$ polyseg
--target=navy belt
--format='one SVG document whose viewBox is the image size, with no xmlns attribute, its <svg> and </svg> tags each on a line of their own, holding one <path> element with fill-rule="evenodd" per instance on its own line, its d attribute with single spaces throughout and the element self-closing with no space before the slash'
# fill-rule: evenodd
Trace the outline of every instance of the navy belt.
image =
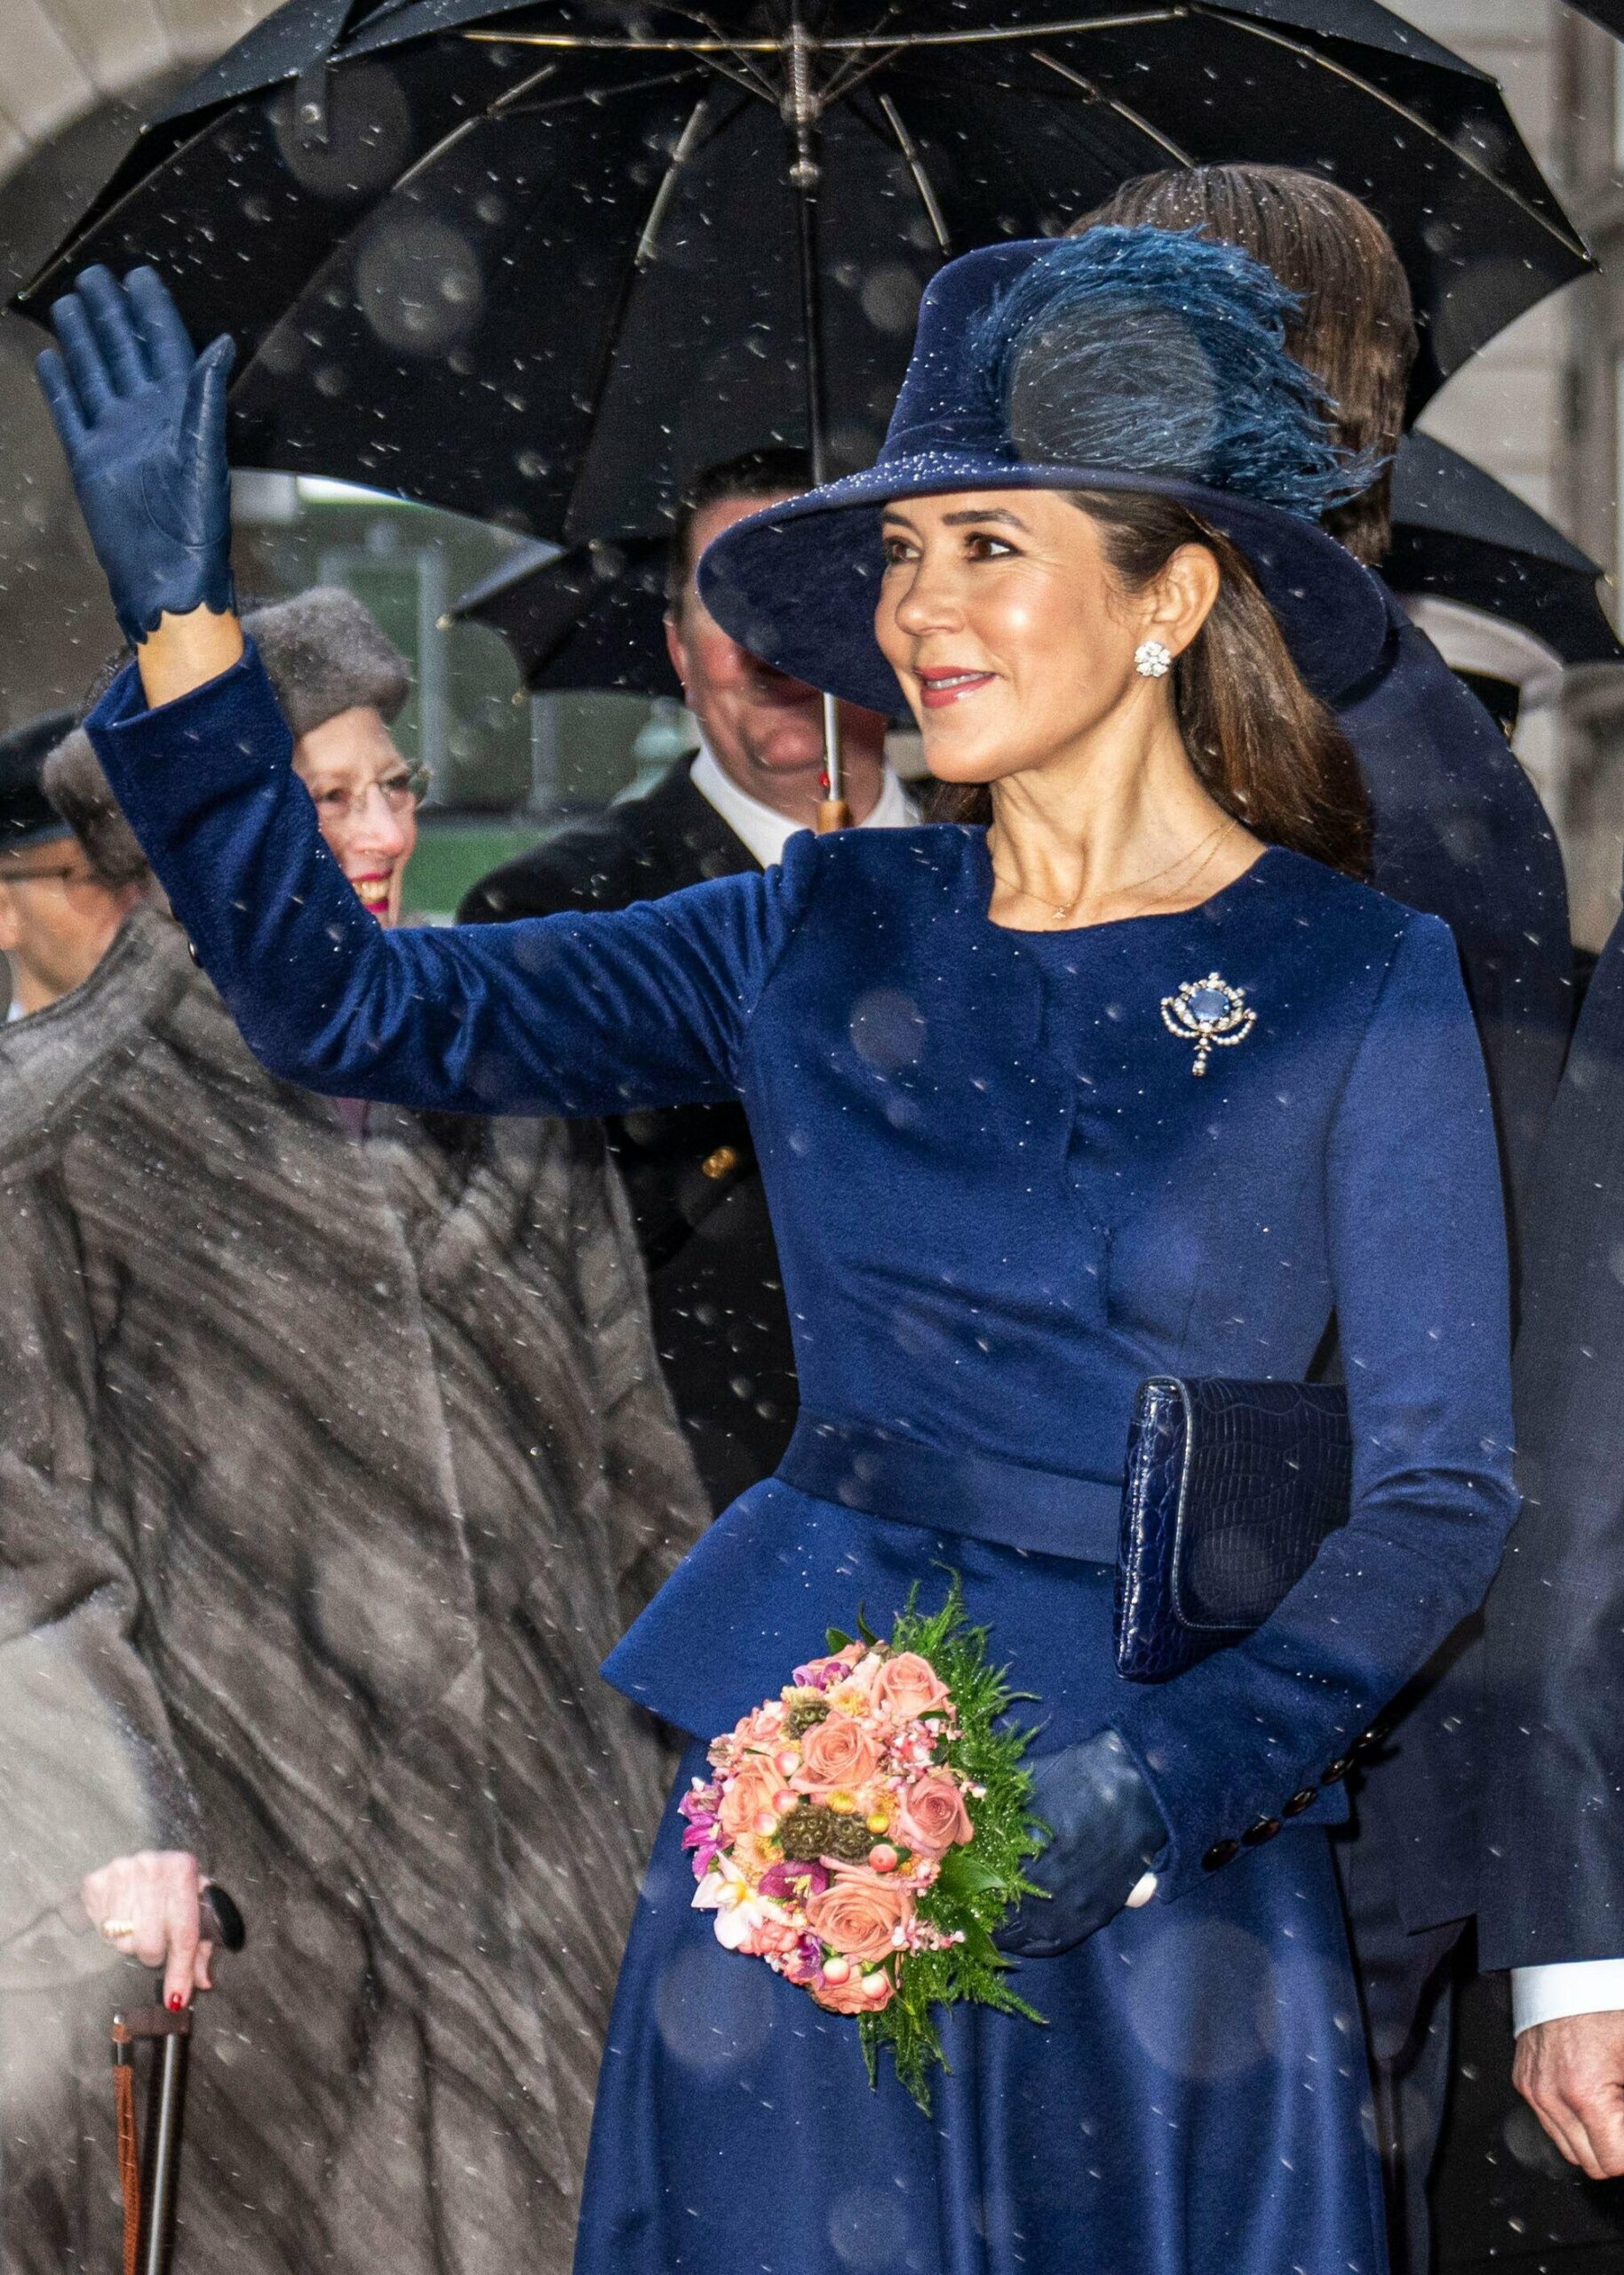
<svg viewBox="0 0 1624 2275">
<path fill-rule="evenodd" d="M 876 1425 L 819 1417 L 803 1410 L 776 1474 L 800 1492 L 881 1518 L 1032 1553 L 1110 1565 L 1117 1560 L 1122 1483 L 1049 1471 L 971 1452 L 951 1452 L 896 1435 Z"/>
</svg>

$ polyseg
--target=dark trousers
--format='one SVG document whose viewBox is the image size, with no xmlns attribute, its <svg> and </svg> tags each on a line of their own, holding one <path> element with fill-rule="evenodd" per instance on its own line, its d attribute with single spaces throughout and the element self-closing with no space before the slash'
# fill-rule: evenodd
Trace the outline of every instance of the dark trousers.
<svg viewBox="0 0 1624 2275">
<path fill-rule="evenodd" d="M 1333 1842 L 1363 2008 L 1371 2072 L 1373 2134 L 1381 2163 L 1389 2224 L 1391 2275 L 1429 2275 L 1433 2257 L 1427 2189 L 1439 2145 L 1447 2097 L 1453 2022 L 1453 1971 L 1451 1960 L 1466 1923 L 1455 1922 L 1415 1933 L 1406 1932 L 1393 1896 L 1383 1856 L 1353 1839 Z"/>
</svg>

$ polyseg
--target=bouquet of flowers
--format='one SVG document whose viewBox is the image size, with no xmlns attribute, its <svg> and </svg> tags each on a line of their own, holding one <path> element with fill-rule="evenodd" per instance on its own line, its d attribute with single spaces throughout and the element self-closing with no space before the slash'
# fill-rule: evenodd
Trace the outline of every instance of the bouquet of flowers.
<svg viewBox="0 0 1624 2275">
<path fill-rule="evenodd" d="M 958 1583 L 933 1616 L 919 1615 L 912 1596 L 888 1640 L 873 1636 L 860 1617 L 857 1640 L 831 1630 L 828 1654 L 794 1670 L 791 1682 L 709 1747 L 710 1781 L 697 1778 L 680 1805 L 697 1880 L 695 1907 L 713 1912 L 716 1937 L 727 1948 L 760 1960 L 831 2012 L 857 2017 L 872 2080 L 881 2044 L 889 2044 L 900 2080 L 928 2112 L 928 2066 L 943 2058 L 931 2009 L 967 1999 L 1041 2021 L 1011 1989 L 991 1932 L 1031 1886 L 1022 1868 L 1043 1846 L 1044 1828 L 1028 1815 L 1027 1734 L 999 1726 L 1015 1696 L 987 1658 L 987 1631 L 967 1626 Z"/>
</svg>

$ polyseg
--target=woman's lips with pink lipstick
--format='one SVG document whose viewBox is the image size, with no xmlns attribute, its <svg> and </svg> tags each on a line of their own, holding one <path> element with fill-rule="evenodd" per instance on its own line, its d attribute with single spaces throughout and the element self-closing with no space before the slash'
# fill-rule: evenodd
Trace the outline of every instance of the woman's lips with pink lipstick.
<svg viewBox="0 0 1624 2275">
<path fill-rule="evenodd" d="M 388 906 L 392 873 L 370 873 L 364 875 L 354 877 L 349 881 L 364 907 L 375 912 Z"/>
<path fill-rule="evenodd" d="M 937 667 L 918 673 L 923 706 L 929 708 L 943 707 L 990 682 L 995 675 L 985 672 L 959 671 Z"/>
</svg>

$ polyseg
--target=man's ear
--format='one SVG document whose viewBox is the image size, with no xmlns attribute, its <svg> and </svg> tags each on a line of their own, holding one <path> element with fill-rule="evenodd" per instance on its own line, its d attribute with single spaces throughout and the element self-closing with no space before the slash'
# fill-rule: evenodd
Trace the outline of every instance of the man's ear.
<svg viewBox="0 0 1624 2275">
<path fill-rule="evenodd" d="M 0 953 L 14 953 L 20 946 L 21 928 L 19 906 L 13 890 L 4 882 L 0 882 Z"/>
<path fill-rule="evenodd" d="M 666 611 L 663 620 L 668 656 L 674 673 L 686 691 L 687 679 L 686 661 L 676 609 L 677 603 Z"/>
</svg>

